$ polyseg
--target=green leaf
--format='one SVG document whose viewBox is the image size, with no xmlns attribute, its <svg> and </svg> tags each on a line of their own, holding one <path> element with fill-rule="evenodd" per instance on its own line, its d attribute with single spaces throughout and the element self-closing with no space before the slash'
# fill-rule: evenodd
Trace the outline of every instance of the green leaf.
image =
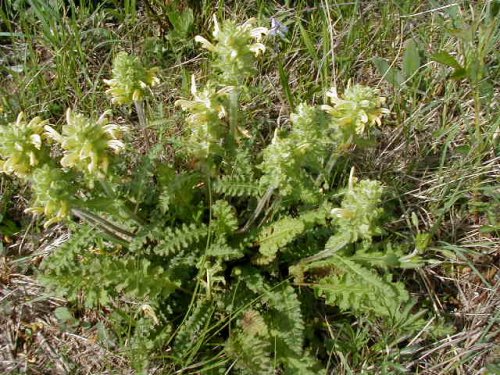
<svg viewBox="0 0 500 375">
<path fill-rule="evenodd" d="M 97 336 L 99 340 L 99 342 L 105 346 L 107 348 L 113 347 L 117 344 L 103 322 L 98 322 L 95 326 L 95 327 L 97 331 Z"/>
<path fill-rule="evenodd" d="M 500 230 L 500 226 L 498 225 L 487 225 L 479 227 L 479 231 L 481 233 L 492 233 L 496 232 Z"/>
<path fill-rule="evenodd" d="M 418 233 L 416 237 L 415 242 L 415 246 L 418 251 L 421 252 L 425 251 L 428 247 L 432 239 L 432 235 L 429 233 Z"/>
<path fill-rule="evenodd" d="M 387 60 L 379 57 L 374 57 L 372 60 L 378 72 L 382 75 L 384 79 L 392 85 L 398 88 L 402 85 L 405 80 L 403 73 L 398 69 L 390 66 Z"/>
<path fill-rule="evenodd" d="M 460 69 L 458 69 L 453 72 L 450 77 L 456 80 L 460 80 L 466 78 L 467 76 L 467 70 L 462 68 Z"/>
<path fill-rule="evenodd" d="M 260 246 L 259 251 L 262 255 L 269 257 L 274 257 L 277 251 L 284 246 L 292 241 L 305 230 L 305 224 L 299 219 L 295 219 L 286 217 L 264 228 L 260 234 L 258 241 Z"/>
<path fill-rule="evenodd" d="M 471 149 L 470 145 L 460 145 L 462 146 L 457 146 L 455 149 L 456 152 L 463 155 L 468 155 L 470 153 Z"/>
<path fill-rule="evenodd" d="M 20 38 L 24 38 L 25 34 L 24 33 L 16 32 L 0 32 L 0 37 L 10 37 L 15 38 L 19 37 Z"/>
<path fill-rule="evenodd" d="M 456 59 L 451 55 L 447 52 L 442 51 L 437 53 L 436 53 L 431 56 L 431 60 L 432 60 L 441 64 L 451 67 L 455 69 L 455 71 L 462 69 L 464 69 Z"/>
<path fill-rule="evenodd" d="M 298 24 L 301 36 L 305 46 L 309 54 L 314 60 L 314 61 L 318 61 L 318 56 L 317 51 L 307 32 L 300 22 L 299 24 Z"/>
<path fill-rule="evenodd" d="M 465 42 L 469 43 L 473 41 L 474 37 L 474 32 L 472 28 L 470 27 L 465 27 L 461 28 L 457 28 L 450 30 L 449 31 L 450 34 L 456 37 L 462 41 Z"/>
<path fill-rule="evenodd" d="M 343 311 L 351 311 L 356 314 L 368 314 L 378 316 L 389 316 L 398 309 L 400 305 L 409 300 L 409 294 L 401 283 L 391 281 L 392 275 L 386 272 L 383 277 L 370 268 L 366 268 L 344 257 L 333 255 L 330 259 L 331 266 L 335 269 L 335 272 L 328 276 L 321 279 L 314 287 L 317 295 L 325 298 L 327 304 L 339 307 Z"/>
<path fill-rule="evenodd" d="M 63 323 L 65 323 L 73 321 L 75 319 L 71 313 L 68 308 L 64 307 L 59 307 L 54 310 L 54 314 L 59 321 Z"/>
<path fill-rule="evenodd" d="M 492 19 L 496 18 L 499 12 L 500 8 L 500 1 L 496 0 L 498 1 L 492 1 L 490 4 L 490 16 Z"/>
<path fill-rule="evenodd" d="M 179 33 L 186 35 L 189 31 L 192 26 L 194 21 L 194 17 L 192 9 L 188 8 L 188 9 L 184 11 L 180 11 L 177 9 L 173 11 L 168 12 L 167 15 L 175 30 Z"/>
<path fill-rule="evenodd" d="M 406 45 L 403 57 L 403 73 L 406 79 L 410 78 L 417 72 L 421 65 L 419 50 L 417 45 L 415 41 L 412 39 L 406 43 Z"/>
<path fill-rule="evenodd" d="M 291 89 L 290 85 L 289 76 L 287 72 L 285 71 L 282 60 L 278 58 L 278 65 L 280 82 L 284 91 L 291 110 L 293 110 L 295 106 L 294 105 L 294 98 Z"/>
</svg>

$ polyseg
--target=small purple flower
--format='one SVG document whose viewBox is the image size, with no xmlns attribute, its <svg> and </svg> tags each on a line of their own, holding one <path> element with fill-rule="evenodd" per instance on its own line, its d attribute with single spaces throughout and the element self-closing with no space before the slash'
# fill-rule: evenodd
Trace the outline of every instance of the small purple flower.
<svg viewBox="0 0 500 375">
<path fill-rule="evenodd" d="M 273 36 L 278 36 L 283 39 L 285 38 L 286 34 L 288 31 L 288 27 L 273 17 L 271 17 L 271 28 L 268 35 Z"/>
</svg>

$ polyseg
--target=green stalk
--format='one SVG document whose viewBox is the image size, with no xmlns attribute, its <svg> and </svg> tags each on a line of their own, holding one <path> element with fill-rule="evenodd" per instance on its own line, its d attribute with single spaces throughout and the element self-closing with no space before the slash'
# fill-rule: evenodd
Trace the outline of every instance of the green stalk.
<svg viewBox="0 0 500 375">
<path fill-rule="evenodd" d="M 87 210 L 77 208 L 73 208 L 72 213 L 79 218 L 88 222 L 91 224 L 95 225 L 108 234 L 120 242 L 124 242 L 127 244 L 132 241 L 134 237 L 133 233 L 130 232 Z"/>
<path fill-rule="evenodd" d="M 302 259 L 297 265 L 305 267 L 304 270 L 309 269 L 305 265 L 328 258 L 332 256 L 337 252 L 350 243 L 349 238 L 348 238 L 342 234 L 338 234 L 340 235 L 336 235 L 336 240 L 333 245 L 333 246 L 326 248 L 318 253 L 309 257 Z"/>
<path fill-rule="evenodd" d="M 145 111 L 145 102 L 142 100 L 137 100 L 133 102 L 138 116 L 139 121 L 140 129 L 142 129 L 143 138 L 147 147 L 148 151 L 151 147 L 151 146 L 149 138 L 149 132 L 147 128 L 148 124 L 147 123 L 147 119 Z"/>
<path fill-rule="evenodd" d="M 333 168 L 337 160 L 338 154 L 334 152 L 332 152 L 326 165 L 324 171 L 319 174 L 315 181 L 316 185 L 319 185 L 321 181 L 321 178 L 327 179 L 330 175 Z"/>
</svg>

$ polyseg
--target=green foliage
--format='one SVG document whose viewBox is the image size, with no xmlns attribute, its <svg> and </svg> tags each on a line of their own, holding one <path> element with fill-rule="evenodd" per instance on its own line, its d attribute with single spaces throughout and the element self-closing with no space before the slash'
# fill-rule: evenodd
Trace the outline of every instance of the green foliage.
<svg viewBox="0 0 500 375">
<path fill-rule="evenodd" d="M 414 39 L 410 39 L 405 44 L 401 70 L 391 65 L 387 60 L 379 57 L 373 58 L 373 62 L 379 73 L 382 77 L 396 88 L 400 88 L 415 80 L 417 72 L 421 67 L 421 51 Z"/>
<path fill-rule="evenodd" d="M 492 16 L 493 12 L 484 12 L 490 14 L 477 16 L 473 17 L 471 21 L 467 22 L 464 19 L 456 10 L 450 9 L 447 13 L 448 18 L 445 22 L 445 28 L 450 37 L 457 39 L 459 48 L 458 53 L 458 59 L 446 51 L 440 51 L 436 52 L 431 55 L 432 60 L 453 69 L 452 78 L 457 80 L 466 79 L 470 81 L 477 89 L 480 88 L 483 94 L 491 94 L 491 79 L 493 78 L 485 58 L 489 53 L 495 49 L 495 42 L 498 38 L 498 21 L 497 17 Z M 493 8 L 494 1 L 489 5 Z"/>
<path fill-rule="evenodd" d="M 320 169 L 329 149 L 335 146 L 328 136 L 328 120 L 321 110 L 306 104 L 300 104 L 295 113 L 291 115 L 292 128 L 288 136 L 281 136 L 276 132 L 270 145 L 264 150 L 263 161 L 260 167 L 263 173 L 260 183 L 267 188 L 279 189 L 280 194 L 284 196 L 293 195 L 300 196 L 304 190 L 314 189 L 307 177 L 304 167 L 308 167 L 315 173 Z"/>
<path fill-rule="evenodd" d="M 409 295 L 403 283 L 396 281 L 400 269 L 420 267 L 422 260 L 403 241 L 397 242 L 382 229 L 382 184 L 376 180 L 356 179 L 352 170 L 347 189 L 339 183 L 344 177 L 333 174 L 335 163 L 354 148 L 375 140 L 373 128 L 381 125 L 383 115 L 388 112 L 377 89 L 355 84 L 348 85 L 340 97 L 334 87 L 325 92 L 329 103 L 316 106 L 302 100 L 280 127 L 265 130 L 251 108 L 272 112 L 263 101 L 252 100 L 250 79 L 257 71 L 257 56 L 265 52 L 266 28 L 253 26 L 255 19 L 239 25 L 232 21 L 214 22 L 213 43 L 199 36 L 195 39 L 212 53 L 208 78 L 198 87 L 192 74 L 191 98 L 175 101 L 188 114 L 174 118 L 180 129 L 172 155 L 164 151 L 172 144 L 143 145 L 145 155 L 135 151 L 142 138 L 124 139 L 121 134 L 124 128 L 109 122 L 104 115 L 96 120 L 68 109 L 61 133 L 38 118 L 26 123 L 19 117 L 17 123 L 1 129 L 6 136 L 0 140 L 4 172 L 14 173 L 30 184 L 33 195 L 32 211 L 46 215 L 46 225 L 63 220 L 75 228 L 70 238 L 43 262 L 44 282 L 69 301 L 93 308 L 108 306 L 120 327 L 128 325 L 127 335 L 117 328 L 117 335 L 133 360 L 137 371 L 147 372 L 149 359 L 155 360 L 156 354 L 167 355 L 175 371 L 182 371 L 196 363 L 209 364 L 214 353 L 223 358 L 221 366 L 250 374 L 324 374 L 326 348 L 312 343 L 310 329 L 323 312 L 348 319 L 371 319 L 398 326 L 398 333 L 411 334 L 422 328 L 421 320 L 410 318 Z M 147 70 L 136 57 L 120 51 L 113 61 L 112 79 L 107 81 L 112 103 L 127 104 L 135 102 L 139 122 L 146 124 L 145 106 L 138 105 L 157 81 L 157 69 Z M 171 41 L 186 37 L 194 20 L 189 8 L 175 18 Z M 405 65 L 408 72 L 418 68 L 410 51 Z M 293 103 L 293 86 L 287 82 L 288 100 Z M 320 336 L 328 333 L 326 326 L 316 328 Z M 50 150 L 47 140 L 57 141 Z M 120 150 L 120 159 L 111 156 Z M 265 61 L 271 70 L 273 61 Z M 281 78 L 286 78 L 281 64 Z"/>
<path fill-rule="evenodd" d="M 315 288 L 317 293 L 325 298 L 327 303 L 338 307 L 342 310 L 348 310 L 357 313 L 365 313 L 372 314 L 376 316 L 387 316 L 399 309 L 399 306 L 407 301 L 409 297 L 402 284 L 391 282 L 392 276 L 389 272 L 382 277 L 378 275 L 375 271 L 365 268 L 347 258 L 340 256 L 334 255 L 327 261 L 322 262 L 320 266 L 325 267 L 329 262 L 332 267 L 332 274 L 321 279 Z"/>
<path fill-rule="evenodd" d="M 174 347 L 179 353 L 180 357 L 186 356 L 194 347 L 193 343 L 198 341 L 209 323 L 215 308 L 210 300 L 200 300 L 193 308 L 191 312 L 186 315 L 186 319 L 181 323 L 175 340 Z"/>
<path fill-rule="evenodd" d="M 252 328 L 245 330 L 239 330 L 233 333 L 227 343 L 226 342 L 225 350 L 229 357 L 233 359 L 236 364 L 236 368 L 240 370 L 242 374 L 273 374 L 273 370 L 272 359 L 270 355 L 270 346 L 268 340 L 266 338 L 252 332 Z"/>
<path fill-rule="evenodd" d="M 212 214 L 214 219 L 211 223 L 211 227 L 217 235 L 222 236 L 226 234 L 230 234 L 234 232 L 238 227 L 238 223 L 236 215 L 236 211 L 227 201 L 221 200 L 217 200 L 212 206 Z"/>
<path fill-rule="evenodd" d="M 248 309 L 243 312 L 237 326 L 226 343 L 225 351 L 234 360 L 237 367 L 243 370 L 243 373 L 265 374 L 273 372 L 277 364 L 281 364 L 289 373 L 298 374 L 302 373 L 307 374 L 318 373 L 317 363 L 305 353 L 303 348 L 304 336 L 304 325 L 300 302 L 293 287 L 286 282 L 281 283 L 271 287 L 263 278 L 256 269 L 246 268 L 236 272 L 238 277 L 249 291 L 258 297 L 262 306 L 260 310 Z M 249 356 L 248 352 L 253 344 L 256 350 L 252 350 L 253 360 Z"/>
<path fill-rule="evenodd" d="M 249 179 L 242 176 L 223 176 L 214 182 L 214 191 L 219 194 L 223 194 L 230 197 L 257 197 L 262 195 L 262 190 L 259 185 L 255 180 Z"/>
<path fill-rule="evenodd" d="M 276 221 L 272 224 L 263 228 L 259 234 L 257 241 L 259 245 L 259 252 L 264 256 L 267 261 L 271 261 L 275 258 L 277 251 L 283 248 L 294 240 L 303 233 L 306 229 L 310 229 L 316 224 L 321 224 L 325 225 L 325 220 L 327 215 L 327 211 L 324 207 L 318 208 L 320 209 L 305 212 L 298 218 L 285 217 Z"/>
<path fill-rule="evenodd" d="M 190 36 L 193 30 L 194 22 L 194 14 L 191 8 L 182 9 L 175 1 L 167 5 L 165 12 L 172 27 L 168 32 L 167 39 L 171 48 L 176 52 L 181 52 L 188 46 L 192 48 L 193 41 Z"/>
<path fill-rule="evenodd" d="M 79 301 L 80 293 L 85 292 L 85 307 L 91 307 L 110 304 L 112 297 L 121 294 L 140 300 L 158 300 L 161 296 L 165 297 L 172 293 L 178 286 L 169 279 L 169 273 L 159 266 L 152 265 L 150 261 L 144 258 L 140 259 L 117 257 L 116 253 L 120 251 L 104 241 L 101 237 L 96 238 L 91 228 L 83 227 L 58 249 L 44 264 L 42 268 L 45 273 L 42 279 L 59 293 L 72 301 Z M 75 270 L 75 264 L 79 265 Z"/>
<path fill-rule="evenodd" d="M 190 246 L 203 238 L 207 235 L 207 228 L 203 225 L 198 226 L 193 223 L 189 225 L 184 224 L 183 226 L 176 228 L 169 228 L 169 227 L 151 232 L 148 236 L 153 240 L 157 240 L 157 244 L 151 250 L 152 253 L 163 256 L 170 256 L 178 252 L 182 249 Z"/>
</svg>

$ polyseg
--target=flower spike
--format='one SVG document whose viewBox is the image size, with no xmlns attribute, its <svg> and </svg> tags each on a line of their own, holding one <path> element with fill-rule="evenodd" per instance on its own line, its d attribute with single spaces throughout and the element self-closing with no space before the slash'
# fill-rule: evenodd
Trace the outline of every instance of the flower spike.
<svg viewBox="0 0 500 375">
<path fill-rule="evenodd" d="M 106 174 L 109 164 L 109 149 L 116 153 L 120 152 L 125 146 L 121 139 L 121 135 L 125 128 L 117 125 L 108 123 L 105 113 L 95 122 L 78 113 L 68 109 L 66 113 L 66 125 L 64 126 L 61 134 L 49 126 L 45 126 L 46 136 L 60 143 L 65 152 L 60 164 L 64 167 L 72 167 L 83 172 L 100 178 Z"/>
<path fill-rule="evenodd" d="M 103 80 L 110 88 L 106 91 L 111 97 L 111 102 L 119 104 L 130 104 L 135 101 L 139 101 L 143 99 L 148 89 L 158 84 L 159 80 L 157 76 L 158 68 L 147 69 L 142 65 L 137 57 L 128 55 L 125 51 L 118 53 L 113 62 L 113 79 Z"/>
</svg>

